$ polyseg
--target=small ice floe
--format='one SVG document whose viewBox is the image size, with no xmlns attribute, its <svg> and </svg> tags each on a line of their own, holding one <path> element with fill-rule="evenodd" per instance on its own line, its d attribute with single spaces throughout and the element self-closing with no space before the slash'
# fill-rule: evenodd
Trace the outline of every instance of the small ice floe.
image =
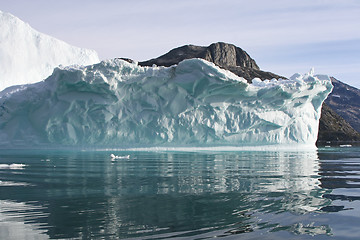
<svg viewBox="0 0 360 240">
<path fill-rule="evenodd" d="M 115 159 L 129 159 L 130 157 L 130 155 L 119 156 L 112 154 L 110 154 L 110 156 L 113 162 Z"/>
<path fill-rule="evenodd" d="M 0 181 L 0 186 L 30 186 L 32 185 L 27 183 L 21 182 L 5 181 L 4 181 Z"/>
<path fill-rule="evenodd" d="M 24 167 L 28 166 L 24 164 L 18 164 L 12 163 L 14 164 L 0 164 L 0 169 L 24 169 Z"/>
</svg>

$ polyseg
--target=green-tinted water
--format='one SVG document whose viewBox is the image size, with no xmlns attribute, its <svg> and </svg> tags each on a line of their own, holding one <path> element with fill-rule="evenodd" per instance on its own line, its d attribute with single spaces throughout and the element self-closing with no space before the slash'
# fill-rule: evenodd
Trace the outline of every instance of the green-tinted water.
<svg viewBox="0 0 360 240">
<path fill-rule="evenodd" d="M 360 148 L 328 148 L 310 152 L 200 152 L 196 153 L 170 152 L 45 152 L 8 151 L 0 153 L 0 239 L 110 239 L 123 238 L 156 239 L 203 239 L 217 237 L 229 239 L 335 239 L 357 239 L 360 235 Z M 110 153 L 125 157 L 120 159 L 110 159 Z"/>
</svg>

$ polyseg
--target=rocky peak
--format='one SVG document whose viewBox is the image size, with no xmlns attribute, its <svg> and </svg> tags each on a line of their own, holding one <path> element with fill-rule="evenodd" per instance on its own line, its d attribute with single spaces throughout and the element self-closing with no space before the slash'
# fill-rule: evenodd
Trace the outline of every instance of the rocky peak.
<svg viewBox="0 0 360 240">
<path fill-rule="evenodd" d="M 177 64 L 183 60 L 193 58 L 201 58 L 206 60 L 212 62 L 221 67 L 234 67 L 236 66 L 250 68 L 257 70 L 261 70 L 260 69 L 254 60 L 243 50 L 235 45 L 221 42 L 217 42 L 219 43 L 214 43 L 207 47 L 198 46 L 192 45 L 187 45 L 174 49 L 163 55 L 157 58 L 142 62 L 139 62 L 139 65 L 144 66 L 152 66 L 153 64 L 163 66 L 169 66 Z"/>
<path fill-rule="evenodd" d="M 280 78 L 286 78 L 269 72 L 261 71 L 255 60 L 250 57 L 247 52 L 232 44 L 217 42 L 219 43 L 214 43 L 207 47 L 188 45 L 176 48 L 161 56 L 147 61 L 139 62 L 139 66 L 150 66 L 154 65 L 168 67 L 177 64 L 185 59 L 200 58 L 214 63 L 221 68 L 228 70 L 239 76 L 244 78 L 251 82 L 253 78 L 267 79 Z"/>
</svg>

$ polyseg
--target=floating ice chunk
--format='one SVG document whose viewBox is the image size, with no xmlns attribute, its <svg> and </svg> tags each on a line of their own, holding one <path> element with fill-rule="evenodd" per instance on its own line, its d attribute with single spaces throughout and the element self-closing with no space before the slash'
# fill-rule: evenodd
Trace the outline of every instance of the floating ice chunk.
<svg viewBox="0 0 360 240">
<path fill-rule="evenodd" d="M 0 169 L 23 169 L 28 165 L 22 164 L 17 164 L 13 163 L 11 164 L 0 164 Z"/>
<path fill-rule="evenodd" d="M 298 74 L 294 79 L 261 81 L 255 78 L 251 85 L 243 79 L 204 60 L 198 59 L 185 60 L 171 67 L 143 67 L 119 59 L 115 59 L 84 67 L 75 67 L 57 68 L 49 78 L 42 82 L 18 88 L 4 94 L 0 91 L 0 148 L 21 148 L 25 146 L 54 147 L 124 148 L 159 147 L 167 147 L 250 146 L 284 144 L 315 145 L 317 138 L 322 103 L 331 91 L 332 87 L 329 77 L 319 79 L 314 73 L 302 75 Z"/>
<path fill-rule="evenodd" d="M 350 144 L 345 144 L 341 145 L 338 146 L 342 147 L 352 147 L 352 145 Z"/>
<path fill-rule="evenodd" d="M 110 158 L 111 156 L 112 160 L 119 159 L 129 159 L 130 157 L 130 155 L 119 156 L 112 154 L 110 154 Z"/>
<path fill-rule="evenodd" d="M 0 186 L 4 187 L 5 186 L 9 187 L 10 186 L 31 186 L 31 184 L 23 182 L 19 182 L 7 181 L 1 181 L 0 179 Z"/>
</svg>

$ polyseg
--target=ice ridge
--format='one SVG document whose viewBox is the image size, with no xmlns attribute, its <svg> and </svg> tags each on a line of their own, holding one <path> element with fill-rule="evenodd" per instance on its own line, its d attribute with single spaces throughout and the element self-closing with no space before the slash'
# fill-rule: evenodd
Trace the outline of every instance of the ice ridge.
<svg viewBox="0 0 360 240">
<path fill-rule="evenodd" d="M 95 51 L 72 46 L 64 42 L 34 30 L 30 25 L 22 21 L 18 18 L 8 13 L 0 12 L 0 87 L 0 91 L 10 86 L 38 82 L 43 80 L 51 74 L 54 68 L 60 65 L 64 66 L 77 64 L 80 65 L 87 65 L 100 62 L 98 56 Z"/>
<path fill-rule="evenodd" d="M 51 76 L 42 82 L 15 87 L 0 93 L 0 148 L 15 148 L 39 146 L 109 148 L 121 148 L 163 146 L 173 147 L 186 146 L 249 146 L 280 144 L 303 144 L 315 146 L 322 103 L 333 88 L 329 77 L 311 73 L 303 75 L 298 74 L 287 80 L 270 80 L 262 81 L 256 78 L 251 85 L 243 79 L 204 60 L 198 59 L 185 60 L 171 67 L 143 67 L 118 59 L 114 59 L 87 66 L 56 68 Z"/>
</svg>

